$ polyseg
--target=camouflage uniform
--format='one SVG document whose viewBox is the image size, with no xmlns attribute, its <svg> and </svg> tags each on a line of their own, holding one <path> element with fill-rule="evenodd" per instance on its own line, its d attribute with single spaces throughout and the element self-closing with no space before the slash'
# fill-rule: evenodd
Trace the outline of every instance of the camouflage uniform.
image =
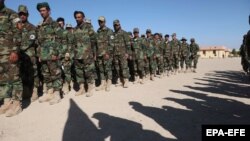
<svg viewBox="0 0 250 141">
<path fill-rule="evenodd" d="M 6 116 L 12 116 L 22 111 L 21 107 L 22 93 L 23 88 L 22 87 L 22 82 L 20 76 L 19 71 L 20 62 L 18 61 L 14 63 L 9 62 L 9 57 L 13 52 L 18 53 L 19 53 L 20 45 L 20 41 L 21 33 L 15 26 L 16 23 L 13 23 L 14 19 L 18 17 L 17 13 L 10 9 L 5 7 L 4 4 L 0 8 L 0 99 L 1 101 L 4 97 L 4 103 L 1 107 L 0 110 L 0 114 L 2 114 L 6 113 Z M 12 103 L 10 100 L 11 96 L 13 101 Z M 19 107 L 18 110 L 16 110 L 12 108 L 16 108 Z"/>
<path fill-rule="evenodd" d="M 97 66 L 100 73 L 101 84 L 100 89 L 106 89 L 106 91 L 109 91 L 109 88 L 106 86 L 111 84 L 112 76 L 112 63 L 113 49 L 111 41 L 113 36 L 113 31 L 109 28 L 105 26 L 106 27 L 100 28 L 97 31 L 97 54 L 96 52 L 97 60 Z M 105 57 L 108 56 L 108 58 Z M 97 90 L 99 90 L 98 88 Z M 107 83 L 109 84 L 106 84 Z"/>
<path fill-rule="evenodd" d="M 159 40 L 154 40 L 153 43 L 154 48 L 155 46 L 155 51 L 154 55 L 156 63 L 158 70 L 158 74 L 159 72 L 160 77 L 162 77 L 163 71 L 163 64 L 164 66 L 163 61 L 163 52 L 164 50 L 162 45 L 163 45 L 161 41 Z"/>
<path fill-rule="evenodd" d="M 169 75 L 169 71 L 173 70 L 172 69 L 172 51 L 170 46 L 170 42 L 169 41 L 165 41 L 163 44 L 164 52 L 164 67 L 167 71 L 167 75 Z"/>
<path fill-rule="evenodd" d="M 154 56 L 155 54 L 155 47 L 153 46 L 153 42 L 154 42 L 152 38 L 146 38 L 145 44 L 146 48 L 146 52 L 145 50 L 147 58 L 145 62 L 145 66 L 146 66 L 145 68 L 146 74 L 150 74 L 150 79 L 153 80 L 154 80 L 154 75 L 156 72 L 156 64 Z"/>
<path fill-rule="evenodd" d="M 181 44 L 179 40 L 175 39 L 172 39 L 170 42 L 171 49 L 173 54 L 173 66 L 175 73 L 176 73 L 179 68 L 179 62 L 180 58 L 179 54 L 180 44 Z M 176 34 L 174 34 L 171 36 L 175 35 L 176 37 Z"/>
<path fill-rule="evenodd" d="M 193 70 L 194 72 L 197 67 L 198 60 L 199 56 L 198 55 L 199 49 L 199 45 L 195 43 L 195 41 L 192 37 L 190 47 L 190 58 L 189 56 L 190 62 L 190 67 L 191 69 L 192 65 L 193 62 L 193 66 L 194 70 Z"/>
<path fill-rule="evenodd" d="M 185 61 L 186 69 L 187 70 L 188 69 L 190 65 L 189 62 L 189 52 L 190 48 L 188 44 L 186 42 L 182 42 L 180 48 L 180 61 L 181 71 L 183 71 L 184 63 Z M 185 37 L 184 39 L 183 37 L 181 41 L 186 41 Z"/>
<path fill-rule="evenodd" d="M 246 36 L 248 35 L 244 35 L 243 37 L 243 41 L 241 46 L 239 50 L 240 50 L 241 62 L 242 67 L 245 72 L 249 71 L 248 70 L 248 64 L 246 58 Z"/>
<path fill-rule="evenodd" d="M 123 87 L 127 87 L 128 80 L 129 76 L 129 72 L 127 59 L 125 55 L 131 55 L 131 47 L 130 40 L 128 34 L 128 33 L 121 29 L 119 30 L 114 32 L 114 36 L 112 38 L 111 36 L 113 47 L 113 62 L 115 70 L 115 72 L 119 78 L 123 78 L 121 80 L 122 83 L 123 81 L 124 85 L 127 84 Z M 115 20 L 114 23 L 114 25 L 119 23 L 119 20 Z"/>
<path fill-rule="evenodd" d="M 80 89 L 76 95 L 80 95 L 84 93 L 85 93 L 85 91 L 83 87 L 86 82 L 88 85 L 88 91 L 89 91 L 91 95 L 87 95 L 87 96 L 91 96 L 92 95 L 92 91 L 95 80 L 95 67 L 94 58 L 96 47 L 96 35 L 91 24 L 90 24 L 83 22 L 82 24 L 75 27 L 74 30 L 74 34 L 76 41 L 76 46 L 74 49 L 74 61 L 76 76 L 76 80 L 78 84 L 80 84 L 81 89 Z"/>
</svg>

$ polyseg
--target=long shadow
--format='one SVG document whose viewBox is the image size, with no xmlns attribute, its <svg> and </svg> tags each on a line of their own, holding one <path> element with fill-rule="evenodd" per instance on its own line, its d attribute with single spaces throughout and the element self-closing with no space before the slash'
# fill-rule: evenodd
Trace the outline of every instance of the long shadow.
<svg viewBox="0 0 250 141">
<path fill-rule="evenodd" d="M 168 139 L 163 137 L 159 134 L 155 132 L 150 130 L 146 130 L 142 129 L 142 125 L 140 124 L 129 120 L 116 117 L 103 113 L 96 113 L 92 116 L 95 118 L 99 120 L 99 127 L 102 133 L 103 138 L 107 138 L 110 137 L 110 141 L 165 141 L 174 140 L 172 139 Z"/>
</svg>

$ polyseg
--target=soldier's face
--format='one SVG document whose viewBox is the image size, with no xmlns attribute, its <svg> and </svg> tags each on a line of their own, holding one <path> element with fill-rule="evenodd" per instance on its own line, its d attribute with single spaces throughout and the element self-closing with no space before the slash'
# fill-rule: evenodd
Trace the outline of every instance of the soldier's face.
<svg viewBox="0 0 250 141">
<path fill-rule="evenodd" d="M 147 32 L 149 33 L 146 33 L 147 37 L 151 37 L 151 33 Z"/>
<path fill-rule="evenodd" d="M 159 35 L 156 35 L 154 36 L 155 40 L 159 40 Z"/>
<path fill-rule="evenodd" d="M 105 26 L 105 21 L 98 21 L 99 25 L 101 28 Z"/>
<path fill-rule="evenodd" d="M 44 19 L 48 18 L 50 14 L 50 10 L 49 10 L 45 7 L 43 7 L 39 9 L 40 14 Z"/>
<path fill-rule="evenodd" d="M 64 22 L 63 21 L 59 21 L 58 23 L 61 28 L 64 28 Z"/>
<path fill-rule="evenodd" d="M 19 18 L 20 18 L 22 22 L 26 22 L 28 17 L 28 14 L 21 12 L 19 14 Z"/>
<path fill-rule="evenodd" d="M 134 32 L 133 35 L 134 33 L 134 37 L 139 37 L 139 32 Z"/>
<path fill-rule="evenodd" d="M 76 14 L 75 17 L 76 22 L 79 26 L 79 24 L 83 23 L 84 19 L 82 14 L 78 13 L 80 14 Z"/>
<path fill-rule="evenodd" d="M 172 39 L 175 40 L 176 40 L 176 36 L 172 36 Z"/>
<path fill-rule="evenodd" d="M 114 28 L 116 31 L 120 29 L 120 24 L 116 24 L 115 23 Z"/>
<path fill-rule="evenodd" d="M 165 40 L 168 41 L 169 39 L 169 37 L 165 37 Z"/>
</svg>

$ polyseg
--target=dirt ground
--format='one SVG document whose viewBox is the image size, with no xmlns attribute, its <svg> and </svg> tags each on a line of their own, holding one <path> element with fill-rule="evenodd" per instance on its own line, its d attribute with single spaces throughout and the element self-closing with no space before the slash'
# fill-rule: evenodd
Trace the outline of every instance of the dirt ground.
<svg viewBox="0 0 250 141">
<path fill-rule="evenodd" d="M 50 106 L 49 103 L 40 103 L 37 101 L 29 104 L 25 103 L 23 112 L 14 117 L 8 118 L 3 115 L 0 116 L 0 141 L 97 141 L 101 140 L 110 141 L 159 141 L 176 140 L 197 141 L 201 140 L 201 124 L 250 124 L 250 80 L 243 74 L 240 62 L 240 58 L 229 58 L 227 59 L 200 59 L 199 61 L 197 73 L 182 73 L 168 77 L 166 76 L 162 79 L 156 78 L 155 82 L 147 81 L 145 85 L 129 83 L 129 88 L 115 87 L 113 85 L 110 92 L 95 92 L 93 96 L 89 98 L 83 95 L 76 97 L 73 92 L 65 96 L 59 104 Z"/>
</svg>

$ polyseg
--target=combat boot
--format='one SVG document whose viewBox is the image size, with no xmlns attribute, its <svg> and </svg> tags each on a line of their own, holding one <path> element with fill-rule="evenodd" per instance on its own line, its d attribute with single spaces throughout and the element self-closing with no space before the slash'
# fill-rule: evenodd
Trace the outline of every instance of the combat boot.
<svg viewBox="0 0 250 141">
<path fill-rule="evenodd" d="M 122 84 L 121 79 L 118 79 L 116 84 L 114 85 L 117 87 L 122 86 Z"/>
<path fill-rule="evenodd" d="M 193 73 L 196 73 L 196 69 L 193 69 Z"/>
<path fill-rule="evenodd" d="M 167 71 L 167 76 L 170 76 L 170 71 Z"/>
<path fill-rule="evenodd" d="M 105 80 L 101 80 L 101 84 L 94 90 L 99 91 L 104 90 L 106 85 L 106 81 Z"/>
<path fill-rule="evenodd" d="M 110 91 L 111 82 L 112 81 L 108 79 L 107 81 L 105 90 L 108 92 Z"/>
<path fill-rule="evenodd" d="M 128 81 L 129 83 L 128 79 L 124 79 L 124 83 L 123 88 L 128 88 Z"/>
<path fill-rule="evenodd" d="M 140 82 L 139 80 L 139 76 L 135 76 L 135 80 L 134 80 L 133 84 L 136 84 Z"/>
<path fill-rule="evenodd" d="M 94 85 L 95 84 L 92 84 L 88 83 L 88 91 L 86 95 L 86 97 L 91 97 L 93 95 Z"/>
<path fill-rule="evenodd" d="M 154 81 L 154 75 L 150 75 L 150 80 L 153 81 Z"/>
<path fill-rule="evenodd" d="M 61 101 L 60 92 L 58 91 L 56 91 L 52 94 L 54 95 L 53 100 L 52 98 L 49 102 L 50 105 L 53 105 L 59 103 Z"/>
<path fill-rule="evenodd" d="M 43 96 L 39 97 L 39 102 L 41 103 L 51 101 L 49 100 L 53 99 L 54 95 L 53 96 L 54 89 L 52 88 L 48 90 L 47 93 L 43 93 Z"/>
<path fill-rule="evenodd" d="M 174 69 L 174 75 L 178 74 L 177 73 L 177 69 Z"/>
<path fill-rule="evenodd" d="M 159 77 L 161 79 L 162 79 L 164 75 L 163 74 L 162 72 Z"/>
<path fill-rule="evenodd" d="M 13 100 L 11 103 L 11 104 L 10 108 L 6 111 L 6 117 L 11 117 L 16 115 L 20 113 L 21 111 L 22 113 L 21 101 L 17 100 Z"/>
<path fill-rule="evenodd" d="M 63 85 L 63 86 L 62 90 L 65 95 L 68 94 L 69 94 L 70 90 L 69 87 L 70 89 L 70 84 L 67 82 L 66 81 Z"/>
<path fill-rule="evenodd" d="M 80 84 L 80 89 L 76 92 L 75 96 L 77 96 L 85 94 L 85 91 L 84 84 Z"/>
<path fill-rule="evenodd" d="M 9 98 L 4 98 L 4 102 L 2 106 L 1 104 L 0 111 L 0 115 L 6 113 L 6 111 L 10 108 L 11 104 L 11 99 Z"/>
<path fill-rule="evenodd" d="M 141 80 L 140 78 L 140 84 L 144 84 L 145 83 L 144 78 L 143 76 Z"/>
<path fill-rule="evenodd" d="M 38 98 L 38 90 L 35 86 L 33 89 L 33 92 L 30 100 L 32 101 L 30 102 L 33 102 L 37 100 Z"/>
</svg>

